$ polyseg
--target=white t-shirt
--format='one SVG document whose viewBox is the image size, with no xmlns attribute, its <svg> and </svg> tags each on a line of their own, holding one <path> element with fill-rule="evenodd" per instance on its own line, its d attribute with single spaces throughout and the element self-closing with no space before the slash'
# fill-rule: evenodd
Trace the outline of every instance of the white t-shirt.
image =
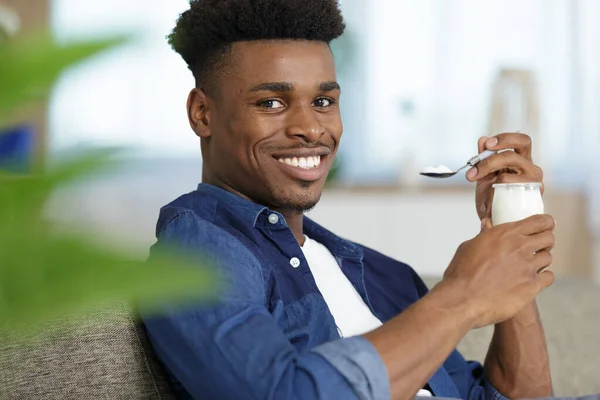
<svg viewBox="0 0 600 400">
<path fill-rule="evenodd" d="M 305 236 L 305 242 L 302 249 L 318 288 L 328 306 L 337 326 L 341 337 L 357 336 L 373 330 L 382 325 L 381 321 L 375 316 L 351 283 L 343 273 L 335 258 L 324 245 Z M 431 396 L 430 392 L 426 390 L 420 390 L 416 396 Z"/>
<path fill-rule="evenodd" d="M 346 337 L 360 335 L 373 330 L 381 326 L 381 321 L 375 317 L 360 295 L 342 271 L 335 258 L 324 245 L 305 236 L 305 242 L 302 249 L 318 288 L 329 308 L 333 316 L 341 336 Z"/>
</svg>

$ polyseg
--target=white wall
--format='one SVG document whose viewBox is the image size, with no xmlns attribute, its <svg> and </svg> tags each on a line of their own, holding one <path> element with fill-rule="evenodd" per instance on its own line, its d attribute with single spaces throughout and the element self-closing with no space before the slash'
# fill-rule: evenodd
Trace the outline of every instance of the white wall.
<svg viewBox="0 0 600 400">
<path fill-rule="evenodd" d="M 337 192 L 326 192 L 318 206 L 308 215 L 341 236 L 373 248 L 387 255 L 411 265 L 420 275 L 440 276 L 448 265 L 460 243 L 472 238 L 479 232 L 480 226 L 475 210 L 473 194 L 469 193 L 426 194 L 410 193 L 404 194 L 396 192 L 386 193 L 349 193 Z"/>
<path fill-rule="evenodd" d="M 170 48 L 165 37 L 172 29 L 179 14 L 189 7 L 188 0 L 86 0 L 52 0 L 52 30 L 62 40 L 77 40 L 125 33 L 132 36 L 132 40 L 126 45 L 92 59 L 69 70 L 54 88 L 49 111 L 49 145 L 51 151 L 67 149 L 77 144 L 128 147 L 132 152 L 161 157 L 184 157 L 199 154 L 199 142 L 190 129 L 186 114 L 187 95 L 195 83 L 182 58 Z"/>
</svg>

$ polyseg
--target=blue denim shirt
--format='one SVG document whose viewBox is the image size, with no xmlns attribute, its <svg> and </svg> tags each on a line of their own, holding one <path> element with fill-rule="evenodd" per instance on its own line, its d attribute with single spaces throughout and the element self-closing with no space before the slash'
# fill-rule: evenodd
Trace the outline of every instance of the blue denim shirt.
<svg viewBox="0 0 600 400">
<path fill-rule="evenodd" d="M 157 227 L 157 242 L 151 249 L 151 257 L 163 248 L 174 246 L 187 253 L 210 258 L 227 283 L 218 301 L 144 320 L 149 337 L 159 359 L 165 368 L 180 399 L 297 399 L 301 400 L 338 399 L 390 399 L 390 388 L 386 367 L 371 343 L 362 337 L 340 338 L 333 318 L 317 286 L 301 249 L 282 215 L 211 185 L 201 184 L 197 190 L 179 198 L 161 209 Z M 306 235 L 326 246 L 337 260 L 342 270 L 374 314 L 383 322 L 391 319 L 427 293 L 427 287 L 410 267 L 368 248 L 340 238 L 306 217 L 304 227 Z M 467 361 L 455 350 L 427 383 L 435 396 L 471 399 L 504 399 L 491 385 L 487 384 L 480 364 Z"/>
</svg>

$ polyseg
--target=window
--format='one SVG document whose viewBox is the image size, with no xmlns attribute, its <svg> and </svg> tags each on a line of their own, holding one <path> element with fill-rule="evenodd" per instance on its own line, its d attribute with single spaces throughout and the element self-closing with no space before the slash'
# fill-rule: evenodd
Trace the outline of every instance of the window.
<svg viewBox="0 0 600 400">
<path fill-rule="evenodd" d="M 146 156 L 173 157 L 199 156 L 199 142 L 189 128 L 185 108 L 187 94 L 193 86 L 193 79 L 181 57 L 171 50 L 165 39 L 179 14 L 187 8 L 189 3 L 185 0 L 156 1 L 92 0 L 83 2 L 75 0 L 54 0 L 53 5 L 53 30 L 59 38 L 85 38 L 132 32 L 136 38 L 125 46 L 95 58 L 70 70 L 58 84 L 51 100 L 50 113 L 50 146 L 54 151 L 81 144 L 126 147 Z"/>
<path fill-rule="evenodd" d="M 340 73 L 346 86 L 351 81 L 351 94 L 346 90 L 342 105 L 353 110 L 353 120 L 347 121 L 344 153 L 348 159 L 350 178 L 360 176 L 362 181 L 370 181 L 375 177 L 392 182 L 401 181 L 415 183 L 416 172 L 425 165 L 442 163 L 456 169 L 476 153 L 475 143 L 480 136 L 518 130 L 530 134 L 534 139 L 535 160 L 546 168 L 548 180 L 564 185 L 582 185 L 585 169 L 600 150 L 600 52 L 600 3 L 592 1 L 544 0 L 479 1 L 475 0 L 416 0 L 384 1 L 347 0 L 342 3 L 348 24 L 348 34 L 353 38 L 360 37 L 353 49 L 356 57 L 348 57 L 353 64 Z"/>
</svg>

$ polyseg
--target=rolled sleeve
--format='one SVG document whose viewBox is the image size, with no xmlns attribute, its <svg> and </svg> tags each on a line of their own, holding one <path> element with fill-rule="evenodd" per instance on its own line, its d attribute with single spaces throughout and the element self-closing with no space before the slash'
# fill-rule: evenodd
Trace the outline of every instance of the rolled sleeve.
<svg viewBox="0 0 600 400">
<path fill-rule="evenodd" d="M 485 398 L 487 400 L 508 400 L 508 398 L 504 396 L 490 383 L 486 380 L 484 384 L 484 388 Z"/>
<path fill-rule="evenodd" d="M 387 369 L 380 356 L 370 342 L 366 339 L 360 336 L 356 336 L 335 341 L 316 347 L 312 351 L 321 355 L 339 371 L 351 385 L 359 398 L 363 400 L 390 399 L 390 387 Z"/>
<path fill-rule="evenodd" d="M 298 352 L 265 313 L 255 308 L 236 305 L 216 310 L 199 308 L 184 314 L 145 319 L 146 328 L 157 355 L 172 375 L 193 399 L 213 398 L 218 399 L 234 399 L 273 400 L 282 399 L 311 400 L 336 400 L 375 399 L 375 397 L 359 397 L 360 384 L 356 389 L 354 383 L 327 358 L 315 351 Z M 321 351 L 326 354 L 337 353 L 340 349 L 338 342 L 330 342 L 321 346 Z M 344 370 L 350 376 L 350 370 L 347 366 Z"/>
</svg>

